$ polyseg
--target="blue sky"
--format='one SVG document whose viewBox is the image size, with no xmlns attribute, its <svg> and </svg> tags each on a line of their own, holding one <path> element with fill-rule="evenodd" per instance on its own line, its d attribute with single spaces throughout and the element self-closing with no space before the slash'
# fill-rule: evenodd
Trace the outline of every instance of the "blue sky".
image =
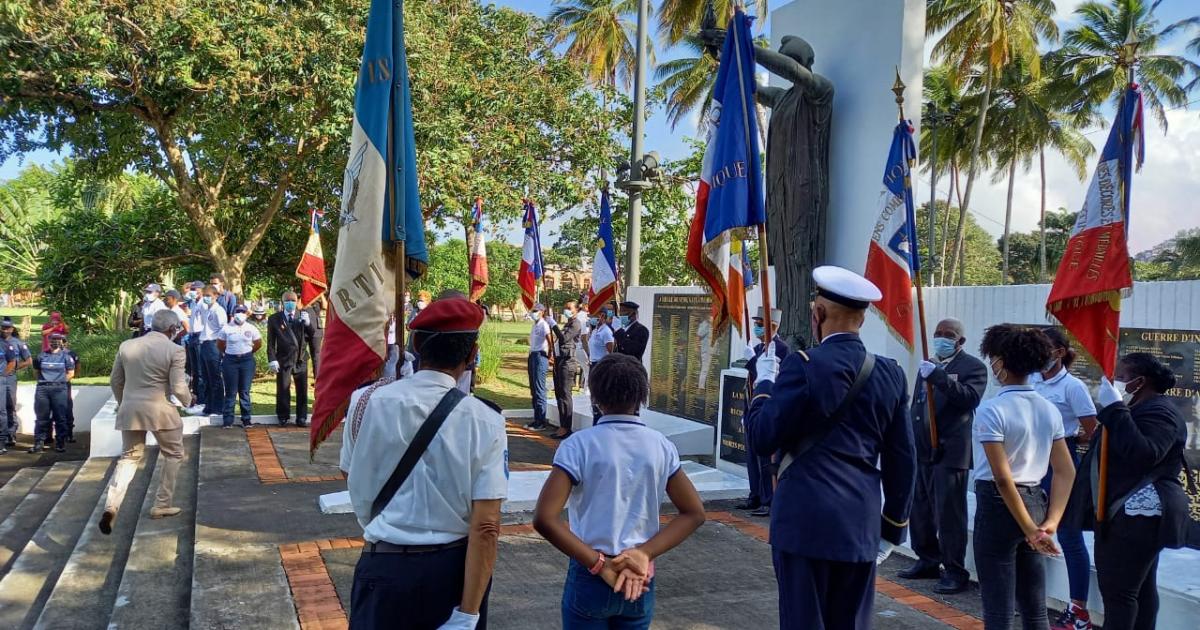
<svg viewBox="0 0 1200 630">
<path fill-rule="evenodd" d="M 1200 212 L 1194 211 L 1194 200 L 1200 197 L 1200 103 L 1196 101 L 1189 109 L 1169 113 L 1170 135 L 1165 135 L 1152 123 L 1147 136 L 1147 162 L 1133 186 L 1134 219 L 1131 226 L 1131 250 L 1135 252 L 1148 248 L 1174 235 L 1178 230 L 1200 227 Z M 1083 200 L 1087 181 L 1080 182 L 1062 159 L 1050 154 L 1047 160 L 1048 207 L 1076 209 Z M 1001 234 L 1005 209 L 1006 181 L 993 183 L 989 173 L 981 175 L 972 210 L 982 227 L 995 235 Z M 662 114 L 656 114 L 647 125 L 646 150 L 658 150 L 666 158 L 679 157 L 686 152 L 685 138 L 698 135 L 693 121 L 683 121 L 673 130 Z M 1014 231 L 1028 231 L 1036 227 L 1040 190 L 1036 173 L 1018 174 L 1014 195 Z M 1165 0 L 1156 11 L 1161 24 L 1167 24 L 1200 12 L 1196 0 Z M 60 157 L 49 152 L 36 152 L 0 163 L 0 180 L 11 178 L 27 163 L 44 164 Z M 550 0 L 493 0 L 492 3 L 546 16 L 554 3 Z M 1060 28 L 1065 31 L 1073 21 L 1072 12 L 1083 0 L 1057 0 Z M 1098 145 L 1103 144 L 1108 128 L 1089 130 L 1088 138 Z M 502 231 L 508 240 L 519 243 L 521 234 L 517 225 Z M 543 227 L 545 240 L 552 243 L 557 222 L 547 222 Z M 916 194 L 921 200 L 928 197 L 928 181 L 918 180 Z M 1184 38 L 1175 38 L 1167 52 L 1182 53 Z M 659 62 L 672 58 L 672 53 L 659 45 L 657 50 Z M 888 139 L 881 138 L 879 161 L 883 159 Z M 770 0 L 771 9 L 787 4 L 789 0 Z M 946 193 L 945 178 L 940 178 L 939 197 Z M 1200 101 L 1200 89 L 1192 97 Z M 762 24 L 769 31 L 769 20 Z"/>
</svg>

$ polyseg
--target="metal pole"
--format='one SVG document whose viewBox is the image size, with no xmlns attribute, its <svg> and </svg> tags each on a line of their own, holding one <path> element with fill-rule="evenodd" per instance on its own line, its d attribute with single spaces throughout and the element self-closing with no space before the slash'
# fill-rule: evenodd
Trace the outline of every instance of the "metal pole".
<svg viewBox="0 0 1200 630">
<path fill-rule="evenodd" d="M 931 150 L 929 160 L 931 174 L 930 197 L 930 202 L 927 215 L 929 223 L 928 234 L 928 248 L 929 254 L 928 259 L 931 270 L 933 268 L 936 249 L 936 232 L 937 168 L 937 138 L 936 131 L 938 123 L 937 105 L 931 102 L 928 123 L 930 127 L 931 141 Z M 931 272 L 929 285 L 933 287 L 935 275 Z M 919 255 L 919 249 L 915 254 Z"/>
<path fill-rule="evenodd" d="M 637 30 L 636 63 L 632 141 L 630 161 L 630 178 L 633 183 L 643 181 L 642 166 L 644 147 L 644 133 L 648 55 L 649 0 L 639 0 Z M 641 220 L 642 202 L 642 188 L 632 187 L 628 189 L 629 199 L 628 235 L 627 244 L 626 287 L 638 286 L 640 281 Z"/>
</svg>

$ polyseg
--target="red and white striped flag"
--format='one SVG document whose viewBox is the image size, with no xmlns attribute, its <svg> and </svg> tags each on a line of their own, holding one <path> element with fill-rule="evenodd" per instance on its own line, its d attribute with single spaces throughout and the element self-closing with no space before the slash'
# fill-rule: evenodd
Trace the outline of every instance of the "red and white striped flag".
<svg viewBox="0 0 1200 630">
<path fill-rule="evenodd" d="M 320 225 L 324 217 L 324 211 L 313 209 L 309 238 L 295 273 L 296 277 L 301 280 L 301 292 L 299 308 L 304 309 L 315 301 L 328 290 L 328 284 L 320 235 Z"/>
<path fill-rule="evenodd" d="M 486 249 L 485 234 L 482 224 L 483 214 L 483 199 L 477 196 L 473 210 L 473 224 L 469 236 L 469 273 L 471 282 L 469 293 L 469 300 L 476 303 L 481 299 L 487 288 L 489 283 L 488 265 Z"/>
</svg>

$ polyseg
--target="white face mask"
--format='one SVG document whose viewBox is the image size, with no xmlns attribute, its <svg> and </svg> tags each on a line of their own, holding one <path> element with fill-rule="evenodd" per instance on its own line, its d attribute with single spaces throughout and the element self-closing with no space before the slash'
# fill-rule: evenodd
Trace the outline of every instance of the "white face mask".
<svg viewBox="0 0 1200 630">
<path fill-rule="evenodd" d="M 1123 402 L 1128 404 L 1141 389 L 1143 385 L 1139 384 L 1131 388 L 1131 382 L 1116 380 L 1112 383 L 1120 395 L 1121 394 Z"/>
<path fill-rule="evenodd" d="M 247 319 L 247 315 L 243 313 L 239 313 L 234 316 L 236 323 L 241 324 L 245 323 Z"/>
<path fill-rule="evenodd" d="M 418 301 L 416 305 L 418 309 L 422 309 L 423 310 L 426 306 L 427 305 L 425 301 Z"/>
<path fill-rule="evenodd" d="M 147 302 L 153 302 L 156 298 L 156 294 L 148 292 L 144 294 L 144 301 Z"/>
</svg>

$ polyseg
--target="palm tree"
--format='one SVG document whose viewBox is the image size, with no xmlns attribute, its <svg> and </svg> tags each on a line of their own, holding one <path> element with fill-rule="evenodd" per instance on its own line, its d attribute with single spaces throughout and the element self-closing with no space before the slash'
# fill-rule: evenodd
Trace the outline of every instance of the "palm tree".
<svg viewBox="0 0 1200 630">
<path fill-rule="evenodd" d="M 692 34 L 680 41 L 679 45 L 693 52 L 694 56 L 681 57 L 662 64 L 656 68 L 656 78 L 659 86 L 667 94 L 666 111 L 668 119 L 674 127 L 692 111 L 699 107 L 702 121 L 708 112 L 712 99 L 712 88 L 717 71 L 718 60 L 705 52 L 704 43 L 699 36 Z"/>
<path fill-rule="evenodd" d="M 555 44 L 570 40 L 565 55 L 583 64 L 588 80 L 594 85 L 615 88 L 619 77 L 626 88 L 636 70 L 636 23 L 630 16 L 637 13 L 638 0 L 555 0 L 555 6 L 547 19 L 559 29 Z"/>
<path fill-rule="evenodd" d="M 683 41 L 698 30 L 704 15 L 707 3 L 711 2 L 720 27 L 724 27 L 733 4 L 732 0 L 662 0 L 659 12 L 659 30 L 669 45 L 674 45 Z M 759 25 L 764 24 L 768 10 L 768 0 L 748 0 L 745 4 L 749 5 L 759 18 Z"/>
<path fill-rule="evenodd" d="M 925 107 L 935 109 L 941 117 L 937 123 L 937 153 L 933 154 L 932 137 L 932 126 L 927 123 L 922 126 L 920 156 L 928 156 L 923 167 L 927 170 L 937 168 L 938 172 L 947 176 L 949 182 L 946 203 L 947 210 L 943 218 L 942 238 L 937 283 L 947 284 L 947 263 L 950 239 L 946 235 L 951 224 L 949 210 L 955 206 L 954 199 L 955 191 L 961 199 L 959 166 L 967 161 L 968 155 L 964 153 L 970 145 L 969 139 L 974 116 L 968 105 L 961 86 L 955 79 L 953 67 L 943 64 L 926 70 L 923 83 L 923 100 Z"/>
<path fill-rule="evenodd" d="M 1086 2 L 1075 9 L 1081 25 L 1068 31 L 1064 36 L 1063 62 L 1071 69 L 1090 102 L 1097 104 L 1110 100 L 1117 103 L 1129 82 L 1130 61 L 1124 51 L 1130 35 L 1139 43 L 1132 64 L 1146 104 L 1165 134 L 1167 129 L 1166 106 L 1176 108 L 1186 106 L 1191 85 L 1181 85 L 1189 74 L 1200 76 L 1200 65 L 1178 55 L 1159 54 L 1158 50 L 1177 32 L 1196 22 L 1196 18 L 1181 21 L 1161 29 L 1153 12 L 1162 0 L 1110 0 L 1110 3 Z"/>
<path fill-rule="evenodd" d="M 1016 59 L 1028 60 L 1031 76 L 1040 77 L 1040 58 L 1037 47 L 1041 38 L 1051 43 L 1057 39 L 1058 29 L 1053 20 L 1054 6 L 1052 0 L 929 0 L 926 23 L 928 36 L 942 33 L 933 50 L 934 61 L 955 65 L 958 79 L 974 76 L 973 83 L 981 89 L 981 98 L 975 122 L 974 136 L 968 167 L 966 187 L 960 207 L 960 219 L 956 233 L 951 273 L 962 257 L 965 222 L 978 169 L 992 90 L 1002 69 Z"/>
</svg>

